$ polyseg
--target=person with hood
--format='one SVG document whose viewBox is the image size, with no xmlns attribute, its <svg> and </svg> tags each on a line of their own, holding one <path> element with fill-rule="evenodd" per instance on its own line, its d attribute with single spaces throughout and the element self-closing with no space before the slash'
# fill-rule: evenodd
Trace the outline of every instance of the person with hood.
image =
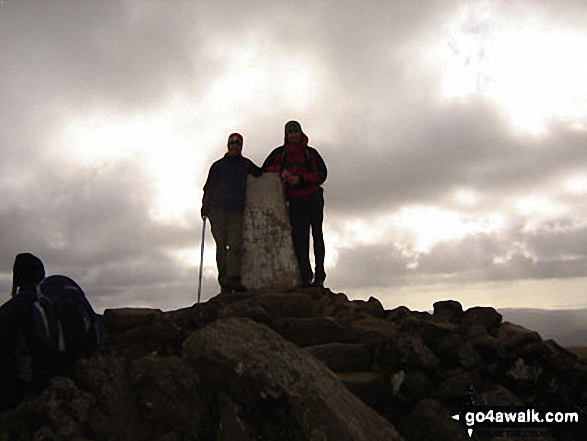
<svg viewBox="0 0 587 441">
<path fill-rule="evenodd" d="M 324 266 L 325 248 L 322 228 L 324 203 L 322 183 L 327 179 L 327 168 L 322 158 L 316 149 L 308 146 L 308 138 L 297 121 L 289 121 L 285 126 L 285 137 L 283 145 L 274 149 L 264 161 L 263 168 L 265 172 L 278 172 L 285 186 L 294 248 L 299 267 L 302 286 L 318 286 L 322 287 L 326 277 Z M 315 265 L 315 274 L 313 274 L 309 257 L 310 229 L 312 233 Z"/>
<path fill-rule="evenodd" d="M 45 270 L 42 261 L 31 253 L 21 253 L 16 256 L 13 269 L 12 297 L 0 307 L 0 410 L 6 409 L 18 403 L 27 392 L 36 392 L 46 385 L 55 368 L 52 360 L 48 360 L 44 363 L 37 363 L 33 359 L 40 345 L 36 332 L 33 315 L 33 307 L 38 291 L 39 285 L 45 277 Z"/>
<path fill-rule="evenodd" d="M 243 138 L 239 133 L 233 133 L 229 136 L 227 146 L 228 150 L 223 157 L 212 164 L 204 188 L 201 212 L 202 219 L 209 218 L 213 235 L 216 245 L 216 259 L 218 271 L 218 279 L 222 293 L 247 291 L 241 282 L 243 214 L 245 205 L 247 175 L 259 176 L 264 172 L 250 160 L 242 156 Z"/>
</svg>

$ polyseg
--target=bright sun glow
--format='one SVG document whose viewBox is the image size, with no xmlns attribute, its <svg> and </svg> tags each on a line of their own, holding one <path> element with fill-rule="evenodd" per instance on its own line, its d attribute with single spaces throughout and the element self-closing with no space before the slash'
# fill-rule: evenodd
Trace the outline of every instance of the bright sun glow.
<svg viewBox="0 0 587 441">
<path fill-rule="evenodd" d="M 550 23 L 536 11 L 528 9 L 514 13 L 502 4 L 482 1 L 465 5 L 459 15 L 448 27 L 447 36 L 438 43 L 433 51 L 436 68 L 442 72 L 442 93 L 445 98 L 462 99 L 474 94 L 479 94 L 492 101 L 508 115 L 513 127 L 522 132 L 537 135 L 546 133 L 550 123 L 562 123 L 575 130 L 585 130 L 587 126 L 587 56 L 587 32 L 583 29 L 572 30 Z"/>
<path fill-rule="evenodd" d="M 518 199 L 517 207 L 520 213 L 526 216 L 530 216 L 544 218 L 555 218 L 564 214 L 568 209 L 565 205 L 556 202 L 545 196 L 539 195 L 532 195 Z"/>
<path fill-rule="evenodd" d="M 485 213 L 474 216 L 430 206 L 411 206 L 406 207 L 395 213 L 391 213 L 367 220 L 355 219 L 341 221 L 337 226 L 332 226 L 328 237 L 331 244 L 336 248 L 342 248 L 360 244 L 365 245 L 387 243 L 394 243 L 401 248 L 408 258 L 420 253 L 427 253 L 438 243 L 455 240 L 462 239 L 472 234 L 488 234 L 502 230 L 505 226 L 507 220 L 503 215 L 496 213 Z"/>
<path fill-rule="evenodd" d="M 422 253 L 429 252 L 437 243 L 461 239 L 472 234 L 481 233 L 486 234 L 503 229 L 506 219 L 500 214 L 492 213 L 475 216 L 470 216 L 436 207 L 413 206 L 404 208 L 392 218 L 393 224 L 402 229 L 413 232 L 415 239 L 415 251 Z"/>
<path fill-rule="evenodd" d="M 162 106 L 142 110 L 132 114 L 103 109 L 86 114 L 67 115 L 67 122 L 52 144 L 52 153 L 85 166 L 123 159 L 131 159 L 145 165 L 157 193 L 152 208 L 152 217 L 163 221 L 180 221 L 200 207 L 201 187 L 212 160 L 217 159 L 224 151 L 225 135 L 240 130 L 245 117 L 258 112 L 278 112 L 284 103 L 298 111 L 302 110 L 318 92 L 321 82 L 321 71 L 313 60 L 301 56 L 297 58 L 271 50 L 255 40 L 234 42 L 214 42 L 208 48 L 207 56 L 219 67 L 219 72 L 204 95 L 172 97 Z M 291 65 L 304 67 L 299 69 L 291 69 Z"/>
<path fill-rule="evenodd" d="M 479 198 L 476 192 L 472 190 L 466 189 L 461 189 L 454 192 L 453 198 L 459 205 L 467 207 L 471 207 L 477 204 L 479 200 Z"/>
<path fill-rule="evenodd" d="M 68 118 L 68 122 L 53 145 L 53 154 L 62 154 L 69 160 L 86 166 L 126 159 L 132 160 L 144 167 L 153 180 L 153 186 L 156 192 L 151 214 L 157 220 L 182 219 L 186 212 L 194 209 L 196 205 L 195 197 L 196 173 L 204 173 L 204 165 L 200 163 L 202 146 L 209 145 L 213 139 L 211 134 L 204 131 L 197 133 L 191 130 L 182 130 L 193 117 L 191 103 L 174 101 L 163 107 L 148 112 L 126 115 L 103 111 Z"/>
<path fill-rule="evenodd" d="M 320 69 L 314 61 L 303 56 L 296 57 L 273 50 L 268 50 L 260 40 L 255 38 L 240 43 L 217 41 L 207 48 L 209 57 L 224 65 L 222 74 L 218 76 L 211 86 L 205 100 L 213 102 L 221 109 L 237 108 L 242 112 L 257 111 L 267 113 L 275 109 L 277 103 L 285 102 L 296 111 L 300 111 L 307 106 L 317 94 L 322 81 Z"/>
<path fill-rule="evenodd" d="M 587 194 L 587 175 L 578 175 L 570 178 L 565 181 L 564 185 L 564 189 L 568 192 L 574 195 L 582 195 Z"/>
</svg>

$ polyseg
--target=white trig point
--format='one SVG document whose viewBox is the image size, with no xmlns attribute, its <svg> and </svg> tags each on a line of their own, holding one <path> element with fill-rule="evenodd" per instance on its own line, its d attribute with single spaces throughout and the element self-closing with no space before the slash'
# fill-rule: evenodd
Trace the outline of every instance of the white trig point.
<svg viewBox="0 0 587 441">
<path fill-rule="evenodd" d="M 249 176 L 247 182 L 247 189 L 243 225 L 243 255 L 242 282 L 248 289 L 271 288 L 291 288 L 299 285 L 300 281 L 298 266 L 293 249 L 290 224 L 281 180 L 277 173 L 266 173 L 258 178 Z"/>
</svg>

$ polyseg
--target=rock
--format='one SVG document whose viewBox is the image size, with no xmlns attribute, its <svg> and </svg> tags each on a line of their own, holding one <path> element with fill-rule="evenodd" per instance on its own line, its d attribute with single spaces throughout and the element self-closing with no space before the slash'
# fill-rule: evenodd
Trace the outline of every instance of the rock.
<svg viewBox="0 0 587 441">
<path fill-rule="evenodd" d="M 406 307 L 404 306 L 400 306 L 392 310 L 388 311 L 387 312 L 387 316 L 386 318 L 393 321 L 399 321 L 411 316 L 412 312 Z"/>
<path fill-rule="evenodd" d="M 321 363 L 268 328 L 247 319 L 223 319 L 194 332 L 184 343 L 185 358 L 194 365 L 200 366 L 205 380 L 212 388 L 220 390 L 239 406 L 235 414 L 242 416 L 263 409 L 257 417 L 250 418 L 249 425 L 254 433 L 278 433 L 281 439 L 307 439 L 366 440 L 398 440 L 402 439 L 390 424 L 350 393 L 338 379 Z M 279 439 L 274 437 L 265 439 Z"/>
<path fill-rule="evenodd" d="M 313 356 L 321 360 L 332 370 L 337 373 L 344 372 L 358 372 L 372 370 L 373 366 L 373 356 L 370 350 L 364 344 L 356 343 L 327 343 L 329 344 L 316 345 L 305 348 Z"/>
<path fill-rule="evenodd" d="M 449 375 L 439 384 L 433 396 L 444 402 L 459 403 L 465 402 L 466 398 L 475 388 L 479 386 L 480 379 L 474 372 L 459 370 Z"/>
<path fill-rule="evenodd" d="M 137 326 L 146 325 L 151 325 L 156 317 L 160 316 L 163 312 L 159 309 L 145 308 L 119 308 L 117 309 L 106 309 L 103 314 L 102 323 L 107 330 L 118 330 L 129 329 Z"/>
<path fill-rule="evenodd" d="M 502 315 L 493 308 L 489 307 L 474 307 L 465 311 L 462 315 L 460 321 L 462 327 L 466 329 L 473 325 L 479 325 L 484 328 L 488 332 L 493 332 L 498 328 L 502 321 Z"/>
<path fill-rule="evenodd" d="M 492 363 L 499 362 L 505 360 L 507 353 L 505 346 L 499 339 L 488 335 L 484 335 L 480 337 L 469 341 L 472 346 L 481 356 L 485 362 Z"/>
<path fill-rule="evenodd" d="M 390 401 L 392 392 L 390 383 L 385 376 L 371 372 L 354 372 L 350 373 L 341 373 L 338 376 L 342 382 L 349 390 L 366 404 L 380 413 L 385 413 L 387 405 Z"/>
<path fill-rule="evenodd" d="M 433 314 L 401 307 L 385 312 L 378 300 L 351 301 L 344 295 L 321 287 L 298 290 L 262 290 L 218 295 L 207 302 L 170 312 L 137 307 L 106 310 L 103 320 L 106 340 L 95 354 L 76 363 L 68 377 L 55 378 L 41 394 L 29 394 L 16 408 L 0 413 L 0 441 L 25 440 L 71 440 L 84 441 L 157 439 L 164 441 L 202 440 L 245 441 L 291 441 L 336 439 L 402 439 L 393 427 L 397 427 L 406 441 L 462 439 L 463 427 L 446 415 L 463 410 L 464 403 L 533 407 L 587 408 L 587 365 L 555 342 L 545 341 L 534 331 L 503 321 L 493 308 L 471 308 L 464 312 L 457 301 L 435 302 Z M 553 436 L 553 441 L 583 441 L 583 435 Z"/>
<path fill-rule="evenodd" d="M 312 318 L 282 318 L 274 320 L 271 327 L 278 332 L 286 339 L 300 346 L 307 346 L 335 342 L 351 342 L 353 337 L 351 325 L 343 324 L 338 322 L 331 317 L 314 317 Z"/>
<path fill-rule="evenodd" d="M 403 330 L 409 330 L 407 332 L 419 335 L 427 346 L 433 350 L 439 343 L 446 342 L 452 337 L 457 338 L 460 342 L 462 339 L 458 334 L 458 329 L 456 325 L 451 322 L 439 321 L 435 318 L 434 320 L 405 320 L 402 326 Z"/>
<path fill-rule="evenodd" d="M 156 353 L 162 355 L 178 353 L 181 342 L 181 330 L 165 316 L 161 314 L 155 313 L 151 314 L 140 315 L 144 321 L 149 320 L 145 323 L 137 319 L 134 326 L 129 328 L 116 328 L 119 332 L 107 334 L 107 338 L 111 344 L 129 356 L 133 357 Z"/>
<path fill-rule="evenodd" d="M 353 308 L 353 315 L 357 317 L 367 317 L 371 316 L 379 318 L 385 318 L 385 311 L 380 301 L 373 297 L 369 297 L 368 301 L 358 300 L 354 300 L 350 302 Z"/>
<path fill-rule="evenodd" d="M 474 404 L 478 406 L 522 406 L 523 402 L 511 391 L 502 385 L 495 385 L 483 392 L 475 393 L 473 397 Z"/>
<path fill-rule="evenodd" d="M 480 364 L 483 362 L 483 359 L 470 343 L 467 342 L 461 345 L 457 350 L 457 357 L 459 364 L 467 368 L 471 368 Z"/>
<path fill-rule="evenodd" d="M 539 351 L 542 345 L 542 340 L 539 334 L 529 330 L 521 326 L 506 322 L 499 329 L 497 337 L 504 346 L 508 352 L 512 353 L 515 355 L 525 355 Z"/>
<path fill-rule="evenodd" d="M 422 341 L 420 337 L 412 335 L 400 335 L 398 338 L 388 341 L 386 345 L 375 361 L 379 369 L 387 372 L 405 369 L 422 369 L 425 371 L 433 371 L 441 362 Z"/>
<path fill-rule="evenodd" d="M 446 300 L 444 301 L 438 301 L 433 304 L 434 311 L 433 313 L 434 317 L 447 321 L 457 321 L 461 316 L 463 312 L 462 306 L 459 302 L 451 300 Z"/>
<path fill-rule="evenodd" d="M 433 382 L 425 372 L 415 369 L 417 370 L 409 370 L 404 376 L 403 380 L 400 385 L 398 385 L 395 395 L 399 395 L 409 401 L 415 403 L 424 398 L 429 397 L 432 395 L 434 388 Z"/>
<path fill-rule="evenodd" d="M 429 346 L 435 355 L 440 358 L 444 362 L 448 364 L 457 363 L 458 361 L 458 351 L 462 343 L 462 337 L 457 334 L 452 334 L 446 336 L 442 338 L 437 341 L 433 341 Z"/>
<path fill-rule="evenodd" d="M 351 322 L 352 328 L 355 335 L 355 339 L 371 348 L 377 348 L 382 345 L 387 341 L 396 337 L 398 333 L 398 328 L 396 324 L 390 321 L 373 317 L 369 317 L 356 320 Z"/>
<path fill-rule="evenodd" d="M 253 302 L 241 302 L 243 301 L 231 304 L 223 308 L 218 315 L 219 318 L 236 317 L 249 318 L 260 323 L 266 324 L 270 324 L 272 320 L 271 316 L 263 306 Z"/>
<path fill-rule="evenodd" d="M 375 316 L 375 317 L 384 318 L 385 316 L 385 311 L 380 301 L 377 299 L 373 297 L 369 297 L 367 304 L 369 307 L 369 312 Z"/>
<path fill-rule="evenodd" d="M 467 441 L 470 439 L 464 427 L 451 418 L 449 411 L 439 401 L 427 398 L 420 400 L 413 411 L 406 419 L 400 429 L 403 436 L 410 441 Z"/>
<path fill-rule="evenodd" d="M 285 292 L 281 293 L 273 292 L 262 293 L 262 292 L 257 295 L 243 300 L 241 305 L 238 305 L 241 309 L 246 307 L 250 309 L 260 307 L 273 319 L 287 317 L 311 317 L 313 312 L 313 303 L 307 294 L 300 292 Z M 238 306 L 234 305 L 235 309 Z"/>
<path fill-rule="evenodd" d="M 528 365 L 523 358 L 517 358 L 513 366 L 507 371 L 506 376 L 512 380 L 517 383 L 527 383 L 536 384 L 539 378 L 542 374 L 542 370 L 543 369 Z"/>
<path fill-rule="evenodd" d="M 150 438 L 159 439 L 172 432 L 176 434 L 181 439 L 187 439 L 204 431 L 204 419 L 208 417 L 204 400 L 195 392 L 200 385 L 197 373 L 192 369 L 179 356 L 161 357 L 151 355 L 134 360 L 129 367 L 129 379 L 138 407 L 140 418 Z"/>
</svg>

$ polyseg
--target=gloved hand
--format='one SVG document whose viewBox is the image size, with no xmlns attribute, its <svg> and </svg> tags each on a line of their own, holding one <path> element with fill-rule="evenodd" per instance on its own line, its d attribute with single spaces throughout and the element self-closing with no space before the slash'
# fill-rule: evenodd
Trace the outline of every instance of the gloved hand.
<svg viewBox="0 0 587 441">
<path fill-rule="evenodd" d="M 201 211 L 201 215 L 202 219 L 205 219 L 209 217 L 210 211 L 210 207 L 207 205 L 202 205 Z"/>
</svg>

